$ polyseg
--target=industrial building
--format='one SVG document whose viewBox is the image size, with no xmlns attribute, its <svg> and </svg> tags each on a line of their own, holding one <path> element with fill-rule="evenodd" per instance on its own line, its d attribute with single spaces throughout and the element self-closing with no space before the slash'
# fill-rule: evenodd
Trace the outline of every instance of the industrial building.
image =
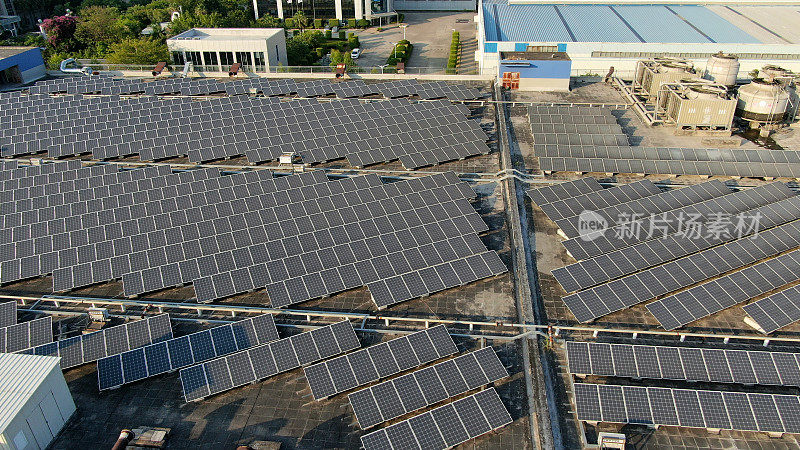
<svg viewBox="0 0 800 450">
<path fill-rule="evenodd" d="M 759 1 L 704 4 L 686 1 L 673 1 L 666 4 L 614 1 L 563 1 L 558 3 L 533 0 L 481 0 L 476 19 L 478 28 L 476 57 L 483 74 L 497 71 L 502 52 L 523 51 L 553 51 L 566 52 L 572 60 L 572 75 L 605 75 L 613 66 L 617 75 L 632 78 L 637 60 L 659 57 L 675 57 L 690 60 L 702 69 L 709 56 L 720 51 L 740 55 L 740 77 L 744 78 L 748 72 L 769 63 L 776 63 L 790 70 L 800 71 L 800 35 L 797 31 L 798 9 L 790 6 L 775 6 L 775 2 Z"/>
<path fill-rule="evenodd" d="M 341 21 L 345 21 L 353 18 L 357 20 L 364 19 L 368 20 L 388 18 L 397 16 L 393 0 L 323 0 L 311 2 L 284 0 L 266 0 L 256 2 L 257 14 L 269 14 L 283 19 L 292 17 L 298 12 L 303 12 L 308 18 L 335 18 Z M 447 3 L 444 1 L 437 1 L 436 3 Z"/>
<path fill-rule="evenodd" d="M 14 85 L 30 83 L 43 78 L 46 74 L 46 69 L 40 48 L 32 47 L 0 47 L 0 89 L 9 85 Z"/>
<path fill-rule="evenodd" d="M 0 353 L 0 448 L 12 450 L 21 450 L 46 449 L 77 409 L 66 383 L 60 367 L 58 357 L 7 353 Z"/>
<path fill-rule="evenodd" d="M 167 39 L 167 46 L 173 57 L 173 63 L 180 66 L 190 61 L 197 68 L 209 72 L 228 72 L 231 66 L 238 63 L 244 72 L 269 72 L 279 65 L 288 65 L 285 32 L 283 28 L 249 28 L 245 29 L 225 28 L 194 28 Z"/>
</svg>

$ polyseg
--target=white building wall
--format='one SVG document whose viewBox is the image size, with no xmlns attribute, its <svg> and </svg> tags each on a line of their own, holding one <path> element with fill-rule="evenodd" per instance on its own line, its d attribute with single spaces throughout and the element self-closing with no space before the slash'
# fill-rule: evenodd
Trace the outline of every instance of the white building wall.
<svg viewBox="0 0 800 450">
<path fill-rule="evenodd" d="M 0 435 L 0 449 L 19 450 L 44 450 L 59 432 L 76 410 L 76 407 L 59 366 L 55 365 L 47 376 L 31 395 L 15 416 Z"/>
<path fill-rule="evenodd" d="M 254 52 L 262 52 L 265 56 L 266 71 L 270 71 L 280 64 L 288 66 L 288 60 L 286 52 L 286 40 L 283 31 L 260 39 L 249 36 L 238 36 L 233 35 L 226 39 L 216 36 L 209 38 L 199 37 L 194 39 L 188 38 L 173 38 L 166 40 L 169 52 L 201 52 L 213 52 L 217 53 L 217 61 L 220 71 L 227 71 L 228 67 L 222 67 L 219 52 L 232 52 L 234 56 L 234 62 L 240 62 L 235 52 L 249 52 L 251 61 L 255 64 Z M 203 62 L 208 66 L 207 60 Z"/>
</svg>

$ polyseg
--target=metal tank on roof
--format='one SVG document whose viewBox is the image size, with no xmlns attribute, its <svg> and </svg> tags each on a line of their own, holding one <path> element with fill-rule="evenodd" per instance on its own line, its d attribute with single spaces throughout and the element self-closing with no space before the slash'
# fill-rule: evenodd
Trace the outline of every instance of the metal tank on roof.
<svg viewBox="0 0 800 450">
<path fill-rule="evenodd" d="M 735 55 L 719 52 L 708 59 L 704 73 L 703 78 L 725 86 L 730 88 L 735 87 L 740 66 L 737 55 Z"/>
<path fill-rule="evenodd" d="M 789 103 L 790 94 L 782 83 L 774 79 L 755 78 L 750 83 L 738 89 L 738 102 L 736 110 L 736 114 L 743 119 L 767 124 L 780 122 L 784 119 Z"/>
</svg>

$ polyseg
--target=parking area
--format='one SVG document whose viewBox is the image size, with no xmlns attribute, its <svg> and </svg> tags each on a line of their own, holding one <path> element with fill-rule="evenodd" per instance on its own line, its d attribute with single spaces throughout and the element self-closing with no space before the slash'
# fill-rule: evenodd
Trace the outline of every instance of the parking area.
<svg viewBox="0 0 800 450">
<path fill-rule="evenodd" d="M 453 30 L 459 31 L 462 42 L 467 42 L 475 39 L 476 29 L 473 19 L 476 13 L 472 12 L 407 12 L 404 19 L 408 26 L 405 31 L 406 38 L 414 45 L 413 53 L 406 67 L 430 67 L 441 69 L 446 65 Z M 357 62 L 360 67 L 377 67 L 385 64 L 393 45 L 403 38 L 403 30 L 398 24 L 391 24 L 384 27 L 384 31 L 378 32 L 376 27 L 358 33 L 363 53 Z"/>
</svg>

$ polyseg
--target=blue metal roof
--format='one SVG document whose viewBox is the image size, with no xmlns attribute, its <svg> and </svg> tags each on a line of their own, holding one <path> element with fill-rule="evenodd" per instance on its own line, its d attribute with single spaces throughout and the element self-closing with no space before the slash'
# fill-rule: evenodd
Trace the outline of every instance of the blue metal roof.
<svg viewBox="0 0 800 450">
<path fill-rule="evenodd" d="M 694 25 L 703 31 L 703 33 L 717 43 L 762 43 L 758 40 L 705 7 L 689 5 L 671 5 L 668 7 L 681 17 Z"/>
<path fill-rule="evenodd" d="M 649 43 L 759 43 L 759 41 L 705 7 L 696 5 L 605 5 L 521 4 L 509 5 L 506 0 L 483 0 L 485 41 L 536 42 L 596 42 Z"/>
<path fill-rule="evenodd" d="M 608 5 L 562 5 L 556 7 L 564 18 L 577 42 L 641 42 L 636 36 L 614 12 Z"/>
</svg>

